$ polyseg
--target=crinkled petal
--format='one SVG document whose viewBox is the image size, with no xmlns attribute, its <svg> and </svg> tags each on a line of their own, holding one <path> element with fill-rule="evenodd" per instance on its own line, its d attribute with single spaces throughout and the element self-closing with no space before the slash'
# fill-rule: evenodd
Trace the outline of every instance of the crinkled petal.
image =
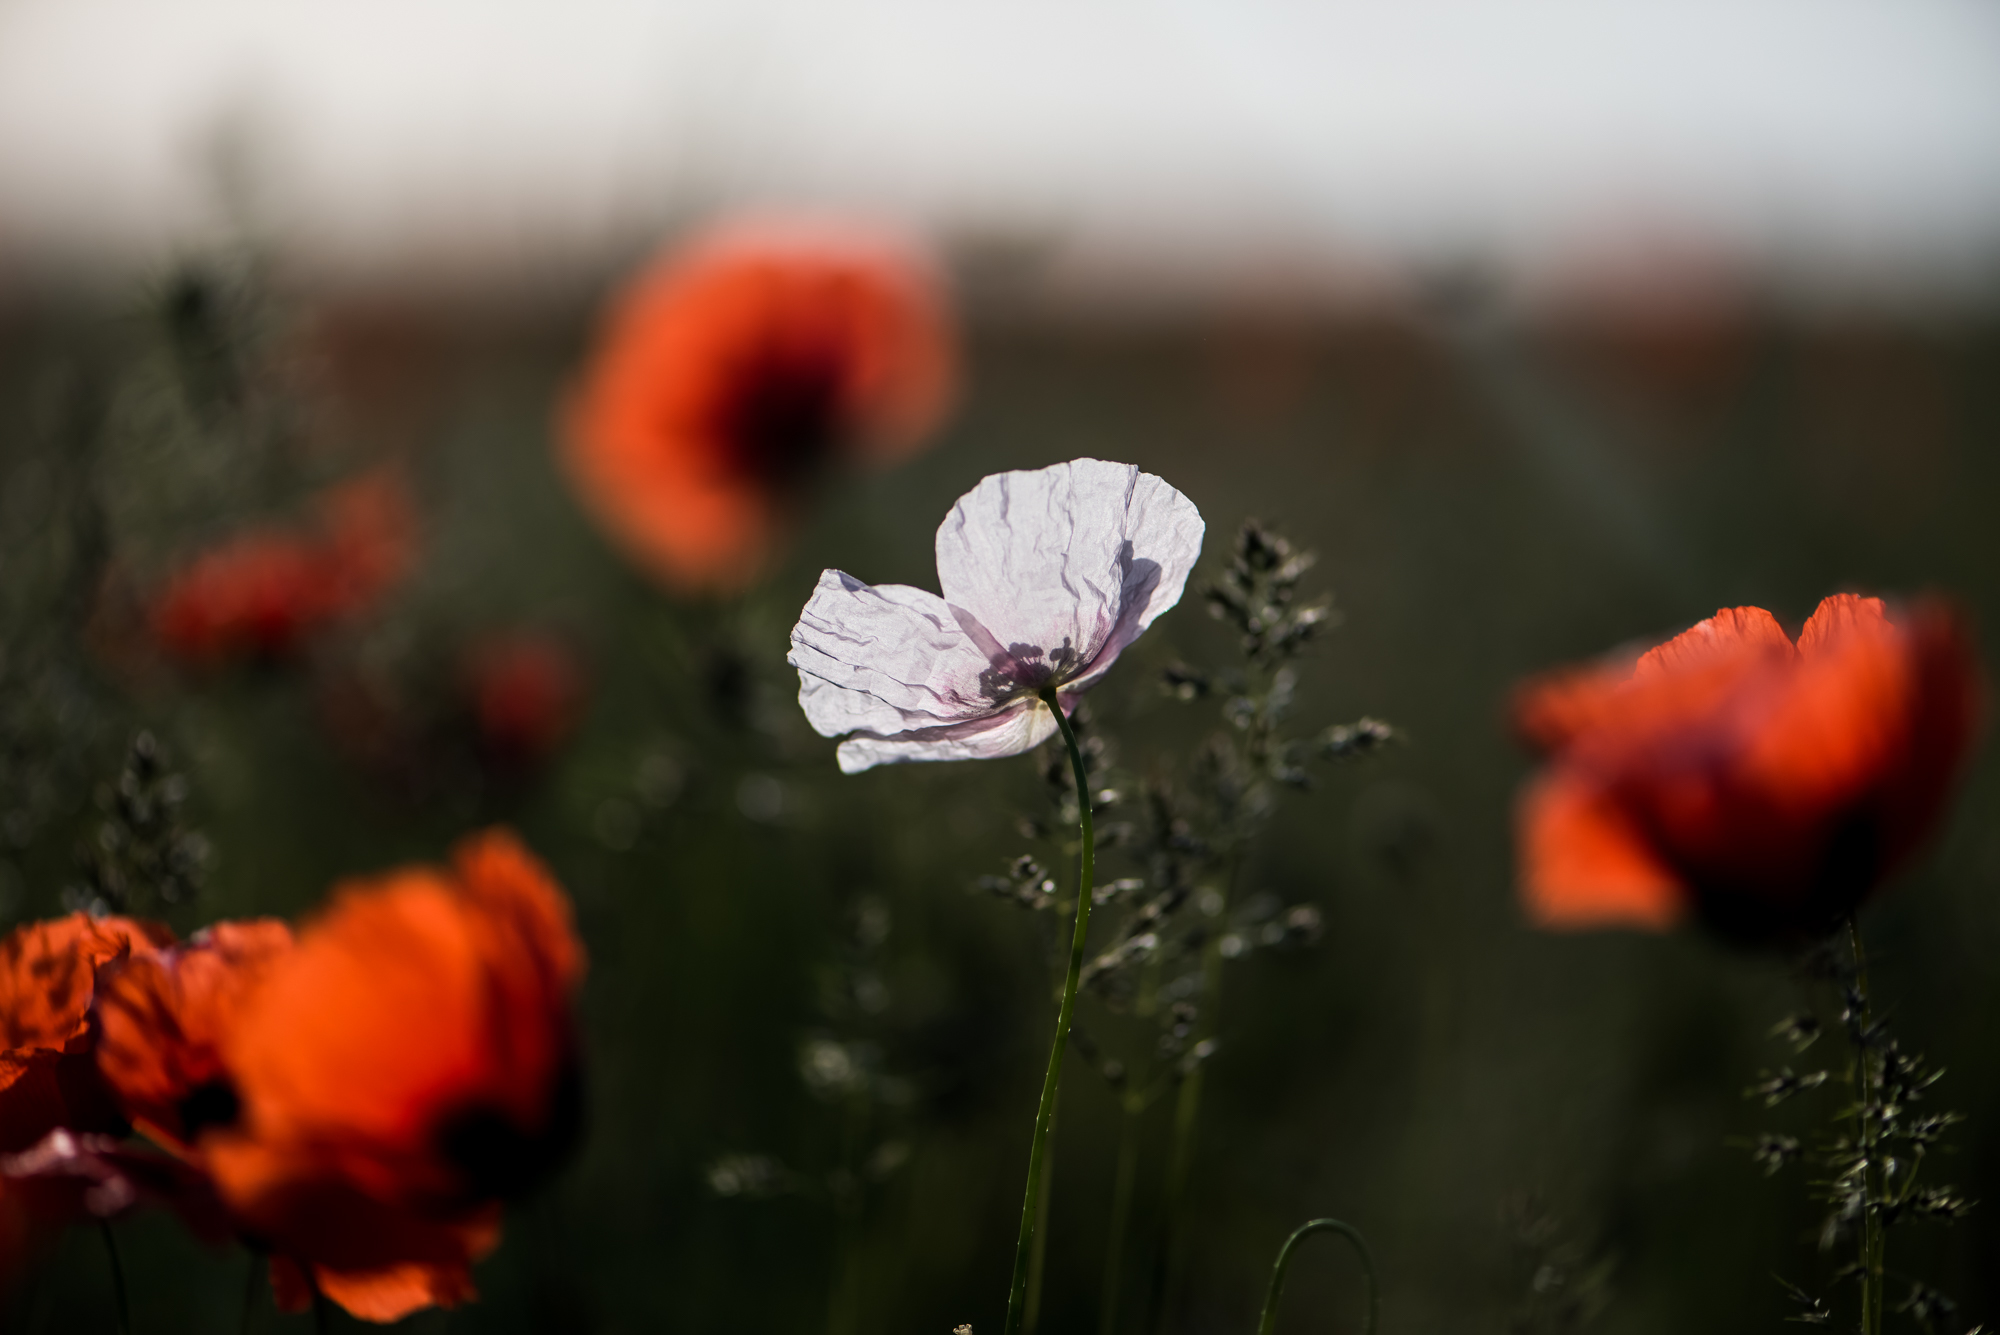
<svg viewBox="0 0 2000 1335">
<path fill-rule="evenodd" d="M 1886 606 L 1882 599 L 1841 592 L 1825 598 L 1803 627 L 1798 642 L 1799 654 L 1809 661 L 1836 651 L 1843 642 L 1855 639 L 1872 640 L 1894 638 L 1897 634 L 1888 619 Z"/>
<path fill-rule="evenodd" d="M 1015 659 L 1050 664 L 1071 684 L 1088 684 L 1161 613 L 1177 604 L 1201 547 L 1204 525 L 1193 503 L 1161 479 L 1131 465 L 1081 459 L 1043 469 L 991 475 L 958 501 L 938 531 L 935 549 L 944 601 L 973 618 Z"/>
<path fill-rule="evenodd" d="M 809 722 L 823 736 L 834 737 L 857 731 L 885 735 L 971 722 L 994 713 L 997 702 L 980 694 L 980 677 L 989 664 L 937 595 L 901 585 L 872 587 L 839 571 L 826 570 L 793 631 L 788 661 L 801 672 L 800 702 Z"/>
<path fill-rule="evenodd" d="M 1053 712 L 1040 701 L 1030 699 L 1006 709 L 959 724 L 912 729 L 890 734 L 863 732 L 842 742 L 837 752 L 843 773 L 856 773 L 879 764 L 972 759 L 994 759 L 1018 754 L 1038 746 L 1058 730 Z"/>
<path fill-rule="evenodd" d="M 1634 666 L 1633 679 L 1644 684 L 1703 668 L 1767 657 L 1789 662 L 1794 656 L 1792 642 L 1769 611 L 1755 607 L 1724 608 L 1670 640 L 1644 653 Z"/>
</svg>

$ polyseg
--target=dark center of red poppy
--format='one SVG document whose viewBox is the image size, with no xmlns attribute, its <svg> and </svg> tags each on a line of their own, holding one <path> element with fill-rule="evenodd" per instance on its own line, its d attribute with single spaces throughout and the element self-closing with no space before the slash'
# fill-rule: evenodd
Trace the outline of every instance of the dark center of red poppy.
<svg viewBox="0 0 2000 1335">
<path fill-rule="evenodd" d="M 1767 876 L 1745 880 L 1726 869 L 1706 867 L 1679 859 L 1679 870 L 1692 889 L 1702 919 L 1721 936 L 1752 946 L 1794 945 L 1815 940 L 1831 932 L 1877 887 L 1888 870 L 1879 825 L 1871 812 L 1846 813 L 1824 831 L 1816 862 L 1800 870 L 1805 874 L 1775 892 Z"/>
<path fill-rule="evenodd" d="M 176 1111 L 181 1121 L 184 1136 L 191 1142 L 205 1129 L 230 1127 L 236 1123 L 241 1113 L 240 1099 L 234 1087 L 227 1080 L 217 1079 L 193 1087 L 176 1105 Z"/>
<path fill-rule="evenodd" d="M 774 490 L 790 490 L 810 482 L 839 442 L 843 390 L 840 360 L 824 348 L 765 348 L 752 355 L 738 368 L 719 405 L 716 438 L 726 457 L 718 461 L 733 476 L 748 479 Z"/>
<path fill-rule="evenodd" d="M 553 1085 L 545 1111 L 537 1126 L 525 1127 L 507 1110 L 488 1104 L 473 1104 L 441 1120 L 433 1139 L 440 1154 L 463 1174 L 467 1201 L 516 1200 L 541 1184 L 569 1158 L 582 1134 L 584 1094 L 580 1067 L 573 1062 L 565 1065 Z"/>
</svg>

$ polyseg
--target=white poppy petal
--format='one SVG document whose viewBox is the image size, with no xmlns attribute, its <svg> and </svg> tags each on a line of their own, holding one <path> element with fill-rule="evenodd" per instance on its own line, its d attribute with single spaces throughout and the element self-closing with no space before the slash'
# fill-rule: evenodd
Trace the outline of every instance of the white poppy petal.
<svg viewBox="0 0 2000 1335">
<path fill-rule="evenodd" d="M 871 587 L 842 572 L 825 571 L 793 632 L 788 662 L 801 671 L 801 705 L 816 732 L 831 737 L 859 730 L 888 733 L 956 724 L 992 711 L 993 704 L 979 694 L 979 677 L 989 664 L 956 623 L 942 599 L 925 591 L 898 585 Z"/>
<path fill-rule="evenodd" d="M 1054 681 L 1065 710 L 1157 616 L 1178 602 L 1201 545 L 1204 524 L 1192 503 L 1162 480 L 1130 466 L 1083 459 L 1037 471 L 990 476 L 958 502 L 937 535 L 942 597 L 904 586 L 871 587 L 838 571 L 825 571 L 793 632 L 789 662 L 800 671 L 802 709 L 821 735 L 846 737 L 838 752 L 842 771 L 853 773 L 882 763 L 1003 757 L 1031 749 L 1056 732 L 1056 715 L 1034 695 Z"/>
<path fill-rule="evenodd" d="M 882 764 L 912 762 L 1002 758 L 1034 749 L 1058 730 L 1053 712 L 1037 699 L 958 724 L 888 734 L 860 733 L 840 743 L 837 760 L 843 773 L 855 773 Z"/>
<path fill-rule="evenodd" d="M 944 597 L 963 624 L 968 616 L 1010 653 L 1063 667 L 1060 654 L 1086 666 L 1081 676 L 1094 681 L 1125 646 L 1179 599 L 1200 550 L 1204 524 L 1192 502 L 1161 479 L 1129 465 L 1082 459 L 1040 470 L 1010 472 L 986 478 L 956 504 L 937 534 L 937 558 Z"/>
</svg>

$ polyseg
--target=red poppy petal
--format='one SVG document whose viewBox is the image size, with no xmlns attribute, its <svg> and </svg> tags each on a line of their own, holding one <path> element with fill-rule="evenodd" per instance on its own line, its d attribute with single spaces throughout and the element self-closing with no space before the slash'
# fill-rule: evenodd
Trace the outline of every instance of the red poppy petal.
<svg viewBox="0 0 2000 1335">
<path fill-rule="evenodd" d="M 499 1241 L 499 1214 L 492 1212 L 465 1223 L 428 1225 L 437 1242 L 425 1250 L 440 1254 L 367 1266 L 339 1266 L 301 1262 L 289 1257 L 273 1257 L 269 1270 L 276 1306 L 283 1312 L 299 1312 L 310 1306 L 315 1290 L 358 1319 L 389 1324 L 431 1306 L 453 1307 L 478 1297 L 470 1272 L 471 1263 L 489 1253 Z"/>
<path fill-rule="evenodd" d="M 1578 737 L 1617 718 L 1620 690 L 1630 680 L 1632 668 L 1628 664 L 1610 667 L 1594 666 L 1548 673 L 1522 685 L 1515 692 L 1509 712 L 1515 733 L 1526 745 L 1547 755 Z"/>
<path fill-rule="evenodd" d="M 1798 643 L 1799 654 L 1809 659 L 1824 653 L 1854 635 L 1879 636 L 1892 633 L 1883 599 L 1841 592 L 1824 599 L 1802 629 Z"/>
<path fill-rule="evenodd" d="M 133 1121 L 163 1141 L 182 1145 L 201 1128 L 188 1119 L 233 1120 L 235 1097 L 221 1055 L 222 1038 L 259 981 L 293 947 L 290 929 L 277 919 L 218 923 L 178 949 L 137 958 L 106 974 L 98 1004 L 100 1034 L 96 1052 L 97 1066 Z M 188 1104 L 206 1086 L 214 1086 L 208 1109 Z"/>
<path fill-rule="evenodd" d="M 1902 772 L 1886 783 L 1882 815 L 1889 858 L 1901 858 L 1927 834 L 1945 808 L 1947 794 L 1970 752 L 1984 719 L 1986 694 L 1968 629 L 1950 607 L 1936 602 L 1916 606 L 1908 621 L 1911 698 L 1909 733 Z"/>
<path fill-rule="evenodd" d="M 379 1323 L 393 1323 L 429 1306 L 454 1307 L 478 1296 L 466 1265 L 430 1265 L 408 1263 L 373 1271 L 349 1273 L 315 1267 L 314 1275 L 322 1294 L 358 1319 Z"/>
<path fill-rule="evenodd" d="M 1740 657 L 1752 659 L 1767 655 L 1790 659 L 1794 650 L 1790 639 L 1770 612 L 1758 607 L 1725 608 L 1641 656 L 1632 673 L 1634 681 L 1648 681 Z"/>
<path fill-rule="evenodd" d="M 1686 889 L 1615 805 L 1594 783 L 1558 772 L 1531 783 L 1520 800 L 1520 884 L 1529 914 L 1538 927 L 1569 929 L 1626 926 L 1657 930 L 1676 923 L 1686 912 Z"/>
</svg>

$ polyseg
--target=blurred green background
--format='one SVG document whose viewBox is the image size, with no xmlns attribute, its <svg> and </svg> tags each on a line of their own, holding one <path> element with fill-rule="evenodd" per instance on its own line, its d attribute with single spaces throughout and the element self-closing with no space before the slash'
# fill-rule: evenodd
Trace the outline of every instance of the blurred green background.
<svg viewBox="0 0 2000 1335">
<path fill-rule="evenodd" d="M 268 404 L 211 422 L 190 411 L 159 301 L 17 303 L 0 314 L 0 922 L 54 914 L 133 730 L 153 729 L 190 785 L 184 814 L 215 849 L 206 888 L 173 921 L 309 910 L 340 877 L 443 854 L 458 833 L 494 820 L 515 824 L 571 891 L 586 944 L 590 1135 L 575 1166 L 511 1216 L 474 1306 L 412 1318 L 410 1331 L 999 1330 L 1033 1109 L 1053 1013 L 1044 925 L 972 886 L 1027 849 L 1017 823 L 1047 810 L 1035 760 L 888 768 L 845 779 L 798 714 L 785 637 L 820 568 L 935 588 L 931 534 L 953 500 L 986 473 L 1091 455 L 1136 463 L 1189 494 L 1209 522 L 1206 575 L 1250 514 L 1312 548 L 1344 619 L 1301 662 L 1297 732 L 1372 713 L 1395 723 L 1405 741 L 1281 799 L 1240 887 L 1321 909 L 1320 942 L 1231 965 L 1195 1159 L 1193 1263 L 1172 1311 L 1147 1311 L 1171 1099 L 1148 1114 L 1122 1333 L 1249 1331 L 1276 1246 L 1298 1221 L 1332 1213 L 1364 1229 L 1381 1267 L 1384 1331 L 1760 1331 L 1792 1311 L 1775 1275 L 1819 1289 L 1843 1257 L 1820 1253 L 1799 1170 L 1766 1180 L 1734 1139 L 1808 1124 L 1808 1107 L 1761 1112 L 1740 1091 L 1790 1054 L 1764 1035 L 1802 994 L 1788 964 L 1685 935 L 1536 935 L 1512 900 L 1509 809 L 1527 763 L 1504 731 L 1505 692 L 1525 673 L 1673 631 L 1725 604 L 1760 603 L 1794 627 L 1826 592 L 1946 590 L 1988 635 L 2000 618 L 2000 333 L 1985 315 L 1799 312 L 1754 301 L 1666 318 L 1519 318 L 1465 285 L 1350 318 L 1255 307 L 1176 317 L 975 316 L 966 332 L 967 396 L 933 450 L 891 474 L 836 483 L 805 519 L 780 570 L 740 601 L 678 604 L 625 565 L 576 508 L 550 456 L 551 412 L 588 336 L 589 299 L 487 310 L 339 294 L 264 302 L 238 278 L 223 282 L 232 330 L 276 386 Z M 409 466 L 424 516 L 423 563 L 383 612 L 305 665 L 179 674 L 106 648 L 104 574 L 139 581 L 366 457 Z M 2000 1199 L 2000 1092 L 1990 1020 L 2000 999 L 1996 767 L 1982 750 L 1937 847 L 1866 916 L 1880 997 L 1905 1040 L 1948 1068 L 1935 1105 L 1967 1113 L 1941 1170 L 1975 1198 Z M 323 724 L 325 677 L 347 670 L 424 700 L 467 637 L 522 624 L 565 636 L 585 665 L 587 708 L 570 743 L 533 774 L 493 777 L 441 742 L 394 766 L 358 763 Z M 881 1131 L 909 1149 L 850 1220 L 810 1190 L 754 1200 L 713 1190 L 722 1155 L 768 1154 L 812 1183 L 840 1165 L 845 1112 L 801 1078 L 803 1044 L 832 1030 L 826 995 L 854 975 L 858 929 L 881 1003 L 864 1025 L 907 1099 Z M 1074 1058 L 1063 1085 L 1042 1332 L 1096 1331 L 1118 1119 L 1104 1082 Z M 1159 681 L 1169 660 L 1228 661 L 1232 639 L 1192 596 L 1155 626 L 1089 700 L 1123 774 L 1186 751 L 1217 724 L 1213 703 L 1170 701 Z M 235 1330 L 247 1265 L 153 1217 L 121 1225 L 140 1332 Z M 1891 1261 L 1953 1292 L 1974 1321 L 2000 1315 L 2000 1216 L 1988 1205 L 1958 1227 L 1898 1229 Z M 111 1329 L 100 1241 L 78 1229 L 0 1314 L 8 1331 Z M 1315 1243 L 1296 1268 L 1280 1331 L 1356 1329 L 1362 1292 L 1351 1260 Z M 259 1298 L 255 1330 L 306 1330 Z"/>
</svg>

